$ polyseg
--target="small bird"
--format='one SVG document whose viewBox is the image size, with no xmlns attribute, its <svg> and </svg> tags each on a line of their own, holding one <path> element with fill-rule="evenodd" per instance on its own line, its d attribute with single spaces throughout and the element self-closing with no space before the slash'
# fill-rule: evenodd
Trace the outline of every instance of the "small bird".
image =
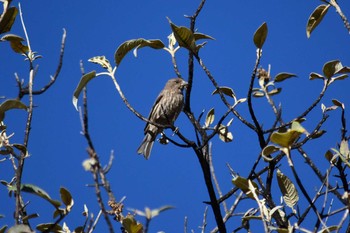
<svg viewBox="0 0 350 233">
<path fill-rule="evenodd" d="M 187 87 L 187 82 L 180 78 L 175 78 L 168 80 L 165 86 L 158 96 L 150 112 L 148 119 L 152 122 L 165 126 L 161 127 L 147 123 L 144 129 L 145 136 L 140 146 L 137 151 L 138 154 L 143 154 L 146 159 L 150 158 L 150 154 L 155 140 L 158 134 L 162 132 L 168 125 L 173 125 L 179 114 L 181 113 L 184 103 L 183 89 Z"/>
</svg>

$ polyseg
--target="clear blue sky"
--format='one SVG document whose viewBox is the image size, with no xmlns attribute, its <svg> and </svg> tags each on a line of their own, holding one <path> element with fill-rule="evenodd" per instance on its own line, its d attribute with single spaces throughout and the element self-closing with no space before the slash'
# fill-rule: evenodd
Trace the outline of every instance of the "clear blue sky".
<svg viewBox="0 0 350 233">
<path fill-rule="evenodd" d="M 62 71 L 55 85 L 45 95 L 35 96 L 35 109 L 29 147 L 31 157 L 26 160 L 23 182 L 36 184 L 45 190 L 54 198 L 59 199 L 59 188 L 63 186 L 70 190 L 75 200 L 74 210 L 65 221 L 72 230 L 85 221 L 81 215 L 84 203 L 96 215 L 98 211 L 94 190 L 84 185 L 93 183 L 91 175 L 82 168 L 82 161 L 87 158 L 86 142 L 80 133 L 81 127 L 79 116 L 72 104 L 72 95 L 81 75 L 78 61 L 83 60 L 86 72 L 93 70 L 102 71 L 99 66 L 86 61 L 93 56 L 104 55 L 114 64 L 114 52 L 121 43 L 132 38 L 160 39 L 167 45 L 167 37 L 171 32 L 166 16 L 176 24 L 188 26 L 189 22 L 183 15 L 192 15 L 200 1 L 164 1 L 159 0 L 139 1 L 43 1 L 21 1 L 25 22 L 33 50 L 44 57 L 36 62 L 39 66 L 34 89 L 42 88 L 56 70 L 63 27 L 68 31 Z M 262 67 L 266 68 L 271 63 L 273 76 L 280 72 L 291 72 L 299 77 L 280 84 L 284 92 L 274 100 L 282 103 L 285 121 L 295 118 L 310 104 L 321 90 L 322 81 L 308 81 L 309 72 L 321 73 L 323 64 L 328 61 L 338 59 L 345 65 L 350 66 L 350 37 L 335 11 L 332 7 L 321 24 L 307 40 L 305 29 L 308 16 L 321 1 L 216 1 L 208 0 L 197 21 L 198 31 L 214 37 L 201 51 L 200 55 L 220 85 L 232 87 L 238 98 L 246 98 L 250 77 L 254 66 L 256 53 L 252 38 L 255 31 L 263 22 L 267 22 L 269 33 L 263 51 Z M 163 213 L 152 221 L 150 231 L 183 232 L 184 216 L 188 216 L 188 228 L 199 232 L 205 206 L 202 202 L 209 200 L 199 164 L 195 155 L 190 149 L 177 148 L 173 145 L 163 146 L 156 142 L 149 162 L 135 152 L 143 137 L 144 123 L 137 118 L 125 107 L 111 81 L 108 77 L 99 77 L 88 85 L 90 132 L 97 151 L 104 164 L 108 162 L 110 151 L 114 150 L 115 158 L 113 168 L 107 175 L 117 199 L 126 196 L 125 207 L 142 209 L 146 206 L 154 208 L 171 204 L 177 208 Z M 170 56 L 164 51 L 157 51 L 146 48 L 139 51 L 136 59 L 131 53 L 125 58 L 117 71 L 117 78 L 129 102 L 141 113 L 146 116 L 159 92 L 168 78 L 174 77 Z M 235 118 L 230 129 L 235 137 L 233 142 L 227 144 L 213 138 L 213 158 L 217 176 L 224 194 L 232 188 L 231 177 L 225 163 L 230 164 L 237 173 L 246 176 L 260 151 L 256 136 Z M 28 80 L 28 64 L 23 61 L 23 57 L 12 52 L 7 43 L 0 43 L 0 64 L 1 76 L 0 95 L 15 99 L 17 91 L 14 73 L 17 72 L 21 79 Z M 215 108 L 218 116 L 226 111 L 218 96 L 210 96 L 214 89 L 204 72 L 196 65 L 192 104 L 192 109 L 197 117 L 203 109 Z M 339 112 L 335 112 L 324 126 L 329 132 L 323 139 L 309 143 L 310 156 L 324 168 L 328 166 L 323 156 L 324 152 L 340 140 L 340 129 Z M 12 111 L 7 114 L 5 121 L 8 133 L 15 132 L 12 142 L 22 143 L 26 114 L 20 111 Z M 349 100 L 349 79 L 331 86 L 322 103 L 329 106 L 333 97 L 345 102 Z M 51 221 L 51 206 L 38 198 L 26 195 L 26 200 L 30 200 L 29 212 L 39 211 L 40 216 L 35 223 Z M 3 187 L 0 191 L 0 213 L 7 217 L 0 220 L 0 226 L 6 224 L 11 225 L 15 199 L 9 197 Z M 263 99 L 254 101 L 259 119 L 264 120 L 266 127 L 271 123 L 272 112 Z M 192 128 L 185 116 L 181 114 L 176 124 L 184 134 L 194 140 Z M 310 131 L 321 117 L 321 108 L 317 106 L 304 125 Z M 1 179 L 9 181 L 13 176 L 10 161 L 0 163 Z M 186 77 L 187 51 L 178 52 L 177 57 L 182 75 Z M 18 17 L 11 33 L 24 36 Z M 345 14 L 350 15 L 350 2 L 339 1 Z M 208 230 L 214 227 L 213 215 L 209 209 L 208 218 Z M 239 218 L 233 218 L 228 225 L 229 230 L 238 225 Z M 102 218 L 95 232 L 103 232 L 106 226 Z M 250 121 L 245 104 L 237 108 Z M 284 173 L 290 173 L 285 159 L 280 166 Z M 296 154 L 296 161 L 303 167 L 303 162 Z M 241 211 L 248 209 L 248 205 L 239 207 Z M 115 222 L 115 229 L 119 229 L 119 224 Z M 276 201 L 279 194 L 276 186 Z M 233 203 L 231 198 L 227 204 Z M 255 207 L 256 203 L 249 203 Z"/>
</svg>

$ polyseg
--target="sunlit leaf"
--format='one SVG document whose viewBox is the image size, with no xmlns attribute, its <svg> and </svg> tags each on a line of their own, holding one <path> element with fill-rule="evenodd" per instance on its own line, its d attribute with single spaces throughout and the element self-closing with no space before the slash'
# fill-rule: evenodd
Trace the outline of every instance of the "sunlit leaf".
<svg viewBox="0 0 350 233">
<path fill-rule="evenodd" d="M 24 221 L 22 222 L 26 222 L 31 219 L 39 217 L 39 214 L 35 213 L 34 214 L 26 215 L 25 218 L 24 216 L 22 220 Z"/>
<path fill-rule="evenodd" d="M 163 206 L 159 208 L 153 209 L 151 210 L 151 214 L 152 218 L 156 217 L 157 216 L 162 212 L 170 209 L 174 209 L 175 207 L 168 205 L 164 206 Z"/>
<path fill-rule="evenodd" d="M 345 67 L 347 66 L 340 68 L 339 70 L 334 73 L 336 74 L 345 74 L 350 73 L 350 67 Z"/>
<path fill-rule="evenodd" d="M 291 146 L 299 137 L 301 134 L 301 133 L 295 130 L 289 130 L 286 132 L 282 132 L 284 133 L 278 132 L 276 132 L 272 133 L 271 137 L 271 141 L 276 144 L 282 146 L 280 147 L 285 147 L 287 148 Z"/>
<path fill-rule="evenodd" d="M 247 196 L 253 199 L 254 199 L 253 193 L 251 191 L 249 187 L 249 179 L 243 178 L 245 177 L 237 176 L 232 179 L 232 183 L 238 188 L 242 190 Z M 255 192 L 257 195 L 258 191 L 258 186 L 255 182 L 251 181 L 255 189 Z"/>
<path fill-rule="evenodd" d="M 209 127 L 209 125 L 210 125 L 214 122 L 215 116 L 215 111 L 213 107 L 212 110 L 211 108 L 207 114 L 205 122 L 205 127 Z"/>
<path fill-rule="evenodd" d="M 44 232 L 50 229 L 51 231 L 49 232 L 62 232 L 63 229 L 62 228 L 60 225 L 52 223 L 42 223 L 44 224 L 40 224 L 36 226 L 36 229 L 42 232 Z"/>
<path fill-rule="evenodd" d="M 272 90 L 267 93 L 268 95 L 272 96 L 278 94 L 282 91 L 282 88 L 276 88 Z"/>
<path fill-rule="evenodd" d="M 327 78 L 331 78 L 335 73 L 343 68 L 343 67 L 340 61 L 336 60 L 332 60 L 334 61 L 330 61 L 324 64 L 323 69 L 324 76 Z"/>
<path fill-rule="evenodd" d="M 2 41 L 9 41 L 10 43 L 10 45 L 14 52 L 18 53 L 23 54 L 27 53 L 29 50 L 28 46 L 22 44 L 22 40 L 23 41 L 25 40 L 21 37 L 13 34 L 8 34 L 4 36 L 0 39 Z"/>
<path fill-rule="evenodd" d="M 74 106 L 78 111 L 78 107 L 77 104 L 79 96 L 82 90 L 87 84 L 90 81 L 94 78 L 96 77 L 96 72 L 94 71 L 91 72 L 86 74 L 82 76 L 73 94 L 73 98 L 72 101 Z"/>
<path fill-rule="evenodd" d="M 324 76 L 317 73 L 312 72 L 311 74 L 310 72 L 309 78 L 310 80 L 319 79 L 324 79 Z"/>
<path fill-rule="evenodd" d="M 201 33 L 196 32 L 194 33 L 193 33 L 195 41 L 203 39 L 206 39 L 215 40 L 214 38 L 208 35 Z"/>
<path fill-rule="evenodd" d="M 235 93 L 234 93 L 232 88 L 224 86 L 220 87 L 219 88 L 214 90 L 212 93 L 212 95 L 216 94 L 220 94 L 218 93 L 221 92 L 226 95 L 230 97 L 235 98 Z"/>
<path fill-rule="evenodd" d="M 312 13 L 309 18 L 307 23 L 306 30 L 307 38 L 310 38 L 310 36 L 312 32 L 319 24 L 322 20 L 323 18 L 326 14 L 330 6 L 330 4 L 325 5 L 323 4 L 321 5 L 319 5 Z"/>
<path fill-rule="evenodd" d="M 139 224 L 132 215 L 129 214 L 122 220 L 122 224 L 125 229 L 128 233 L 142 233 L 143 231 L 143 226 L 140 222 Z"/>
<path fill-rule="evenodd" d="M 13 99 L 8 99 L 10 100 L 5 100 L 4 102 L 0 104 L 0 122 L 3 121 L 3 120 L 5 116 L 5 112 L 12 109 L 21 109 L 26 110 L 28 109 L 26 105 L 19 100 Z"/>
<path fill-rule="evenodd" d="M 347 159 L 349 159 L 349 145 L 347 140 L 342 140 L 341 142 L 339 151 L 341 155 Z"/>
<path fill-rule="evenodd" d="M 107 60 L 105 56 L 96 56 L 94 57 L 89 59 L 88 61 L 93 63 L 101 65 L 104 69 L 106 69 L 110 72 L 112 72 L 112 68 L 110 63 L 108 59 Z"/>
<path fill-rule="evenodd" d="M 69 191 L 66 189 L 62 187 L 60 189 L 61 198 L 62 202 L 66 205 L 66 209 L 69 213 L 71 209 L 74 204 L 74 201 Z"/>
<path fill-rule="evenodd" d="M 15 20 L 18 13 L 18 9 L 15 7 L 10 7 L 1 15 L 0 22 L 0 34 L 5 33 L 11 30 L 13 24 Z"/>
<path fill-rule="evenodd" d="M 285 80 L 286 79 L 294 77 L 298 77 L 294 74 L 288 73 L 280 73 L 276 75 L 274 79 L 275 82 L 280 82 Z"/>
<path fill-rule="evenodd" d="M 332 78 L 332 83 L 334 81 L 343 80 L 349 77 L 348 76 L 347 74 L 343 74 Z"/>
<path fill-rule="evenodd" d="M 268 28 L 266 22 L 264 22 L 256 31 L 254 34 L 253 40 L 256 47 L 260 49 L 262 48 L 265 42 L 268 32 Z"/>
<path fill-rule="evenodd" d="M 265 96 L 265 93 L 261 91 L 253 91 L 252 94 L 253 97 L 258 97 L 256 98 L 263 97 Z"/>
<path fill-rule="evenodd" d="M 331 226 L 330 226 L 323 229 L 317 232 L 318 233 L 330 233 L 336 231 L 337 231 L 342 227 L 335 225 Z"/>
<path fill-rule="evenodd" d="M 30 193 L 38 196 L 46 200 L 51 203 L 54 207 L 58 207 L 62 204 L 59 201 L 51 199 L 51 198 L 44 190 L 37 186 L 32 184 L 21 184 L 21 191 L 24 192 Z M 8 189 L 11 191 L 16 191 L 16 187 L 14 186 L 8 186 Z"/>
<path fill-rule="evenodd" d="M 169 23 L 179 46 L 183 47 L 193 52 L 193 53 L 197 53 L 196 40 L 194 34 L 189 28 L 181 26 L 181 27 L 178 26 L 172 23 L 170 19 L 168 18 Z"/>
<path fill-rule="evenodd" d="M 299 196 L 297 190 L 291 180 L 286 176 L 278 169 L 277 172 L 277 177 L 278 185 L 280 189 L 283 196 L 283 198 L 286 204 L 291 208 L 293 208 L 298 201 L 299 200 Z"/>
<path fill-rule="evenodd" d="M 20 224 L 18 225 L 16 225 L 10 228 L 9 229 L 7 232 L 8 233 L 34 233 L 30 228 L 28 225 Z"/>
<path fill-rule="evenodd" d="M 134 49 L 139 49 L 145 47 L 149 47 L 155 49 L 161 49 L 165 47 L 165 46 L 161 40 L 148 40 L 141 38 L 137 39 L 134 39 L 126 41 L 119 46 L 116 51 L 114 55 L 116 65 L 119 66 L 122 60 L 128 52 L 129 52 Z"/>
<path fill-rule="evenodd" d="M 262 151 L 262 155 L 264 159 L 264 160 L 268 162 L 272 160 L 271 154 L 272 154 L 280 150 L 280 148 L 273 145 L 269 145 L 265 147 Z"/>
<path fill-rule="evenodd" d="M 218 130 L 219 136 L 219 138 L 224 142 L 231 142 L 233 140 L 233 136 L 231 132 L 228 131 L 228 127 L 223 125 L 220 125 L 219 128 L 219 132 Z"/>
</svg>

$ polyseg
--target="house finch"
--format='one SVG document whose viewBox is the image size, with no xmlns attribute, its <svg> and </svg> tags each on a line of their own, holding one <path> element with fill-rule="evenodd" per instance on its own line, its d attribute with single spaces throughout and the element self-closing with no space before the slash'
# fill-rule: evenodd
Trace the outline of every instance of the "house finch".
<svg viewBox="0 0 350 233">
<path fill-rule="evenodd" d="M 150 112 L 148 119 L 152 122 L 165 126 L 161 127 L 147 123 L 144 129 L 145 136 L 140 146 L 137 151 L 138 154 L 143 154 L 146 159 L 148 159 L 150 155 L 154 142 L 158 134 L 162 132 L 164 128 L 173 124 L 182 110 L 184 102 L 183 98 L 184 99 L 182 91 L 187 86 L 187 82 L 180 78 L 175 78 L 168 80 L 164 88 L 160 93 L 157 98 Z"/>
</svg>

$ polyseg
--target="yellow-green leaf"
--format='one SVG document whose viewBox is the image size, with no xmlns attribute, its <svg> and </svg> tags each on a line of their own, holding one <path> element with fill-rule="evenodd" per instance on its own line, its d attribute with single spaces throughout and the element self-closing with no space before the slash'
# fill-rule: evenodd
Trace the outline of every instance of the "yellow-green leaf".
<svg viewBox="0 0 350 233">
<path fill-rule="evenodd" d="M 212 93 L 212 95 L 217 94 L 219 94 L 221 92 L 226 95 L 230 97 L 235 98 L 235 93 L 234 93 L 232 88 L 224 86 L 220 87 L 217 88 L 219 89 L 215 89 Z"/>
<path fill-rule="evenodd" d="M 125 229 L 128 233 L 142 233 L 143 231 L 143 226 L 140 222 L 139 224 L 132 215 L 129 214 L 122 220 L 122 224 Z"/>
<path fill-rule="evenodd" d="M 263 46 L 265 42 L 268 32 L 268 28 L 266 22 L 264 22 L 256 31 L 254 34 L 253 40 L 255 45 L 258 49 L 261 49 Z"/>
<path fill-rule="evenodd" d="M 340 229 L 340 226 L 334 225 L 332 226 L 330 226 L 323 229 L 317 232 L 318 233 L 329 233 L 334 231 L 338 231 L 336 230 Z"/>
<path fill-rule="evenodd" d="M 294 77 L 298 77 L 294 74 L 288 73 L 280 73 L 276 75 L 274 79 L 275 82 L 280 82 L 285 80 L 286 79 Z"/>
<path fill-rule="evenodd" d="M 249 187 L 249 179 L 243 178 L 245 177 L 237 176 L 232 179 L 232 183 L 238 188 L 242 190 L 247 196 L 253 199 L 254 199 L 253 193 L 251 191 Z M 255 189 L 255 192 L 257 195 L 258 191 L 258 185 L 254 182 L 250 180 L 253 185 Z"/>
<path fill-rule="evenodd" d="M 330 6 L 330 4 L 325 5 L 323 4 L 321 5 L 319 5 L 312 13 L 309 18 L 307 23 L 306 30 L 307 38 L 309 38 L 312 32 L 319 24 L 322 20 L 323 18 L 326 14 Z"/>
<path fill-rule="evenodd" d="M 286 176 L 278 169 L 277 172 L 277 179 L 279 187 L 283 196 L 283 198 L 286 204 L 291 208 L 293 208 L 298 201 L 299 200 L 299 196 L 297 190 L 291 180 Z"/>
<path fill-rule="evenodd" d="M 13 34 L 8 34 L 4 36 L 0 39 L 2 41 L 9 41 L 10 43 L 10 45 L 14 52 L 18 53 L 23 54 L 27 53 L 29 50 L 28 46 L 22 44 L 22 40 L 23 41 L 25 40 L 21 37 Z"/>
<path fill-rule="evenodd" d="M 168 18 L 169 23 L 179 46 L 183 47 L 193 52 L 193 53 L 197 53 L 197 49 L 195 41 L 196 41 L 194 34 L 189 28 L 181 26 L 180 27 L 172 23 L 170 19 Z"/>
<path fill-rule="evenodd" d="M 196 32 L 192 34 L 194 35 L 194 38 L 196 41 L 198 40 L 205 39 L 215 40 L 214 38 L 208 35 L 201 33 Z"/>
<path fill-rule="evenodd" d="M 276 132 L 272 133 L 271 137 L 271 141 L 276 144 L 282 147 L 289 148 L 301 134 L 301 133 L 295 130 L 288 130 L 285 132 Z"/>
<path fill-rule="evenodd" d="M 218 132 L 219 134 L 219 138 L 224 142 L 231 142 L 233 140 L 233 136 L 231 132 L 228 131 L 228 127 L 224 125 L 221 124 L 219 127 L 219 131 Z"/>
<path fill-rule="evenodd" d="M 74 107 L 78 110 L 77 104 L 79 96 L 82 90 L 87 84 L 90 81 L 94 78 L 96 77 L 96 72 L 94 71 L 91 72 L 86 74 L 82 76 L 73 94 L 73 98 L 72 100 Z"/>
<path fill-rule="evenodd" d="M 60 193 L 62 202 L 66 205 L 66 209 L 69 213 L 71 209 L 74 204 L 74 201 L 69 191 L 63 187 L 60 188 Z"/>
<path fill-rule="evenodd" d="M 18 100 L 14 99 L 8 99 L 10 100 L 5 100 L 4 102 L 0 104 L 0 122 L 3 121 L 3 120 L 5 116 L 5 112 L 12 109 L 20 109 L 27 110 L 28 108 L 25 104 Z"/>
<path fill-rule="evenodd" d="M 110 72 L 112 72 L 112 68 L 110 63 L 108 59 L 107 60 L 105 56 L 96 56 L 94 57 L 89 59 L 88 61 L 93 63 L 101 65 L 104 69 L 106 69 Z"/>
<path fill-rule="evenodd" d="M 272 160 L 271 154 L 272 154 L 280 150 L 280 148 L 273 145 L 269 145 L 265 147 L 262 151 L 262 155 L 264 159 L 264 160 L 268 162 Z"/>
<path fill-rule="evenodd" d="M 144 47 L 150 47 L 154 49 L 161 49 L 165 47 L 165 46 L 161 40 L 148 40 L 141 38 L 137 39 L 134 39 L 126 41 L 119 46 L 116 51 L 114 55 L 116 65 L 119 66 L 122 60 L 128 52 L 129 52 L 133 49 L 138 49 Z"/>
<path fill-rule="evenodd" d="M 275 88 L 273 89 L 267 93 L 268 95 L 272 96 L 278 94 L 282 91 L 282 88 Z"/>
<path fill-rule="evenodd" d="M 324 76 L 329 79 L 330 78 L 337 72 L 343 68 L 343 67 L 340 61 L 338 60 L 332 60 L 334 61 L 330 61 L 324 64 L 323 69 Z"/>
<path fill-rule="evenodd" d="M 60 225 L 52 223 L 43 223 L 38 225 L 37 224 L 36 228 L 38 231 L 43 232 L 49 230 L 47 229 L 51 229 L 50 233 L 51 232 L 62 232 L 63 229 L 62 228 Z"/>
<path fill-rule="evenodd" d="M 214 122 L 215 116 L 215 111 L 213 107 L 212 110 L 211 108 L 207 114 L 205 122 L 205 127 L 209 127 L 209 125 L 210 125 Z"/>
<path fill-rule="evenodd" d="M 317 73 L 312 72 L 311 74 L 310 72 L 309 78 L 310 80 L 319 79 L 324 79 L 324 76 L 321 75 Z"/>
</svg>

